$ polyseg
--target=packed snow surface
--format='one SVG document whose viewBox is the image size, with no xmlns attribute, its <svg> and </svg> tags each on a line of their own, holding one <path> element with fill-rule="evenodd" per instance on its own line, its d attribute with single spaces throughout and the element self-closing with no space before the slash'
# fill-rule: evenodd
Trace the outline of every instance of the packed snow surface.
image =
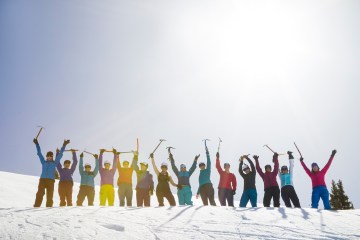
<svg viewBox="0 0 360 240">
<path fill-rule="evenodd" d="M 302 239 L 360 239 L 360 210 L 337 211 L 315 210 L 317 209 L 259 208 L 204 207 L 197 199 L 194 206 L 162 207 L 156 207 L 157 201 L 153 197 L 151 204 L 155 207 L 145 208 L 120 208 L 117 201 L 115 207 L 57 207 L 59 202 L 56 187 L 54 197 L 54 203 L 56 207 L 50 208 L 41 207 L 36 209 L 32 207 L 37 188 L 38 177 L 28 176 L 4 172 L 0 172 L 0 239 L 173 239 Z M 80 185 L 74 184 L 74 201 Z"/>
</svg>

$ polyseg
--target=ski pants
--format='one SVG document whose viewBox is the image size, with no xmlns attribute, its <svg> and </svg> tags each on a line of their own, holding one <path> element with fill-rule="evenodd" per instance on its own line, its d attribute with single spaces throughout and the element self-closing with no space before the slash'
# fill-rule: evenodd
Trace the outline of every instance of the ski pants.
<svg viewBox="0 0 360 240">
<path fill-rule="evenodd" d="M 183 186 L 181 190 L 179 188 L 177 192 L 178 197 L 179 205 L 193 205 L 192 198 L 192 194 L 191 187 L 186 185 L 187 186 Z"/>
<path fill-rule="evenodd" d="M 210 201 L 210 205 L 215 206 L 216 206 L 216 204 L 214 198 L 215 192 L 214 194 L 214 189 L 212 183 L 208 183 L 203 185 L 202 185 L 199 190 L 199 193 L 201 197 L 202 201 L 204 205 L 208 205 Z"/>
<path fill-rule="evenodd" d="M 234 196 L 231 189 L 221 188 L 219 188 L 218 191 L 218 196 L 221 206 L 226 206 L 226 201 L 228 205 L 234 207 L 233 200 L 234 200 Z"/>
<path fill-rule="evenodd" d="M 248 189 L 243 192 L 240 201 L 240 207 L 246 207 L 247 203 L 250 201 L 252 207 L 257 207 L 257 193 L 256 189 Z"/>
<path fill-rule="evenodd" d="M 150 190 L 148 189 L 137 188 L 136 191 L 136 195 L 137 207 L 141 207 L 145 206 L 146 207 L 150 207 Z"/>
<path fill-rule="evenodd" d="M 164 199 L 165 197 L 168 201 L 171 207 L 172 206 L 176 206 L 175 198 L 174 197 L 172 193 L 170 192 L 172 191 L 166 191 L 158 190 L 157 189 L 156 194 L 158 200 L 159 206 L 164 206 Z"/>
<path fill-rule="evenodd" d="M 132 184 L 126 183 L 121 183 L 118 187 L 118 193 L 120 204 L 120 206 L 125 206 L 125 198 L 126 200 L 127 206 L 130 207 L 132 206 L 132 201 L 133 193 Z"/>
<path fill-rule="evenodd" d="M 291 208 L 292 207 L 291 202 L 292 202 L 295 208 L 301 208 L 300 204 L 299 199 L 293 186 L 291 185 L 287 185 L 281 188 L 281 196 L 286 206 L 287 207 Z"/>
<path fill-rule="evenodd" d="M 329 199 L 329 192 L 326 186 L 316 186 L 318 187 L 314 187 L 312 193 L 312 208 L 318 208 L 319 202 L 321 197 L 324 207 L 324 209 L 329 210 L 331 209 Z"/>
<path fill-rule="evenodd" d="M 278 186 L 271 186 L 273 187 L 266 188 L 265 191 L 263 202 L 264 207 L 270 207 L 270 204 L 272 198 L 273 200 L 274 207 L 280 207 L 280 190 Z"/>
<path fill-rule="evenodd" d="M 53 205 L 53 200 L 54 186 L 55 180 L 51 179 L 44 178 L 40 178 L 38 186 L 38 190 L 36 194 L 36 198 L 35 200 L 34 207 L 40 207 L 42 203 L 45 192 L 46 190 L 46 207 L 52 207 Z"/>
<path fill-rule="evenodd" d="M 108 206 L 114 206 L 114 202 L 115 194 L 113 185 L 107 184 L 105 184 L 100 187 L 100 206 L 105 206 L 106 204 L 106 202 L 108 202 Z"/>
<path fill-rule="evenodd" d="M 79 192 L 77 196 L 77 206 L 82 206 L 83 203 L 86 197 L 87 197 L 88 201 L 88 206 L 94 206 L 95 191 L 94 187 L 85 185 L 81 185 L 80 188 Z"/>
<path fill-rule="evenodd" d="M 58 192 L 60 197 L 60 206 L 72 206 L 72 199 L 73 185 L 73 181 L 69 181 L 63 181 L 59 182 L 58 188 Z"/>
</svg>

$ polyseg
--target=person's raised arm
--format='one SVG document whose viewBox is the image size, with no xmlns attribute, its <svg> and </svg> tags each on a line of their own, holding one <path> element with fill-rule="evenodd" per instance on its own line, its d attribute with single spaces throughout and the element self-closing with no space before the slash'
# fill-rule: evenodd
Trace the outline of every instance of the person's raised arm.
<svg viewBox="0 0 360 240">
<path fill-rule="evenodd" d="M 256 165 L 256 169 L 259 175 L 263 178 L 265 175 L 260 167 L 259 162 L 259 156 L 255 155 L 253 157 L 255 160 Z"/>
<path fill-rule="evenodd" d="M 99 166 L 100 162 L 99 164 L 99 158 L 97 154 L 94 154 L 95 162 L 95 167 L 93 172 L 94 176 L 94 177 L 98 174 L 99 170 Z"/>
<path fill-rule="evenodd" d="M 139 172 L 138 161 L 138 154 L 134 154 L 133 160 L 132 164 L 133 168 L 135 171 L 136 172 L 138 173 Z"/>
<path fill-rule="evenodd" d="M 42 153 L 41 154 L 41 149 L 37 139 L 36 138 L 32 141 L 34 142 L 36 146 L 37 154 L 41 163 L 42 164 L 46 163 L 45 162 L 45 159 Z"/>
<path fill-rule="evenodd" d="M 113 155 L 114 153 L 113 161 L 113 165 L 110 171 L 113 175 L 116 173 L 117 165 L 117 150 L 115 149 L 113 149 Z"/>
<path fill-rule="evenodd" d="M 189 176 L 191 176 L 195 170 L 197 166 L 197 162 L 199 157 L 200 157 L 200 153 L 199 155 L 196 155 L 192 165 L 190 169 L 189 170 Z"/>
<path fill-rule="evenodd" d="M 58 173 L 61 174 L 62 172 L 62 166 L 60 162 L 56 165 L 56 166 Z"/>
<path fill-rule="evenodd" d="M 159 171 L 157 167 L 155 162 L 153 153 L 151 153 L 150 156 L 152 164 L 154 170 L 156 175 L 158 176 L 160 172 Z"/>
<path fill-rule="evenodd" d="M 80 155 L 79 168 L 79 172 L 81 176 L 84 172 L 83 159 L 83 154 Z"/>
<path fill-rule="evenodd" d="M 312 173 L 311 175 L 311 172 L 304 162 L 303 159 L 303 157 L 301 157 L 300 160 L 302 166 L 309 177 L 311 177 Z"/>
<path fill-rule="evenodd" d="M 220 163 L 219 154 L 217 151 L 216 156 L 216 168 L 219 174 L 220 174 L 223 172 L 223 168 L 222 170 Z"/>
<path fill-rule="evenodd" d="M 254 164 L 250 158 L 248 157 L 245 158 L 248 160 L 248 161 L 250 165 L 251 171 L 252 171 L 251 174 L 256 175 L 256 169 Z"/>
<path fill-rule="evenodd" d="M 64 140 L 63 144 L 59 152 L 59 154 L 57 154 L 55 160 L 55 164 L 58 164 L 60 161 L 63 155 L 63 151 L 64 152 L 66 147 L 70 142 L 70 140 Z"/>
<path fill-rule="evenodd" d="M 117 168 L 120 175 L 120 173 L 122 168 L 120 160 L 120 154 L 121 153 L 117 154 L 116 159 L 117 157 Z"/>
<path fill-rule="evenodd" d="M 134 164 L 135 158 L 138 158 L 138 154 L 140 154 L 136 151 L 133 151 L 134 157 L 133 155 L 133 159 L 130 166 L 131 169 L 134 170 Z"/>
<path fill-rule="evenodd" d="M 208 150 L 206 146 L 206 151 L 207 163 L 206 170 L 207 168 L 210 172 L 211 168 L 211 164 L 210 155 Z"/>
<path fill-rule="evenodd" d="M 293 173 L 294 162 L 294 158 L 292 154 L 292 152 L 288 151 L 287 153 L 289 157 L 289 172 L 291 176 Z"/>
<path fill-rule="evenodd" d="M 177 177 L 179 173 L 179 171 L 177 167 L 176 167 L 174 159 L 172 154 L 170 152 L 169 157 L 172 169 L 174 172 Z"/>
<path fill-rule="evenodd" d="M 326 174 L 333 160 L 335 155 L 337 152 L 336 150 L 333 150 L 331 155 L 327 163 L 321 171 L 322 172 L 325 174 Z"/>
<path fill-rule="evenodd" d="M 276 176 L 279 172 L 279 164 L 278 157 L 278 153 L 274 153 L 273 157 L 274 167 L 273 174 Z"/>
<path fill-rule="evenodd" d="M 240 161 L 239 165 L 239 169 L 238 170 L 240 175 L 243 177 L 245 176 L 245 174 L 242 170 L 243 164 L 243 156 L 241 156 L 239 160 Z"/>
<path fill-rule="evenodd" d="M 76 168 L 78 162 L 76 152 L 74 151 L 72 151 L 72 156 L 73 162 L 71 168 L 71 173 L 73 174 Z M 83 154 L 82 152 L 80 155 Z"/>
<path fill-rule="evenodd" d="M 100 152 L 98 160 L 99 164 L 99 169 L 101 172 L 104 168 L 103 167 L 103 154 L 105 151 L 105 149 L 100 149 Z"/>
</svg>

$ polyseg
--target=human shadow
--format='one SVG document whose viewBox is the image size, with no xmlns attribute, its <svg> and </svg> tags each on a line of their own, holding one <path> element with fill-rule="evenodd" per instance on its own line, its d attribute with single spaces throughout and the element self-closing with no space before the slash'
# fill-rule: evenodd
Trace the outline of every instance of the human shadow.
<svg viewBox="0 0 360 240">
<path fill-rule="evenodd" d="M 286 219 L 287 217 L 287 215 L 285 211 L 285 208 L 280 208 L 279 206 L 278 210 L 280 214 L 281 212 L 282 218 Z"/>
</svg>

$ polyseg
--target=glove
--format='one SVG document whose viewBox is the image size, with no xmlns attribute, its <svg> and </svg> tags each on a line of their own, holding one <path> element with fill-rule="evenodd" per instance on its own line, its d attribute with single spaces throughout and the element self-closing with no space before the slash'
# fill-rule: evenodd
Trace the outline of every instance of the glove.
<svg viewBox="0 0 360 240">
<path fill-rule="evenodd" d="M 83 158 L 84 157 L 84 153 L 83 152 L 80 154 L 80 158 Z"/>
<path fill-rule="evenodd" d="M 332 152 L 331 156 L 335 156 L 335 155 L 337 152 L 337 150 L 332 150 Z"/>
<path fill-rule="evenodd" d="M 69 144 L 70 142 L 70 140 L 64 140 L 63 146 L 64 145 L 65 146 Z"/>
<path fill-rule="evenodd" d="M 277 158 L 279 155 L 276 151 L 273 156 L 275 158 Z"/>
<path fill-rule="evenodd" d="M 150 158 L 154 159 L 152 158 L 154 158 L 154 154 L 152 153 L 150 154 Z"/>
<path fill-rule="evenodd" d="M 259 158 L 259 156 L 255 155 L 254 155 L 253 157 L 257 162 Z"/>
<path fill-rule="evenodd" d="M 200 156 L 200 154 L 198 155 L 196 155 L 194 161 L 198 161 L 198 160 Z"/>
<path fill-rule="evenodd" d="M 34 137 L 33 142 L 36 144 L 38 144 L 38 140 L 35 138 Z"/>
<path fill-rule="evenodd" d="M 216 158 L 219 159 L 219 152 L 216 153 Z"/>
<path fill-rule="evenodd" d="M 236 194 L 236 190 L 232 190 L 232 194 L 235 195 Z"/>
<path fill-rule="evenodd" d="M 100 149 L 100 154 L 102 154 L 107 150 L 104 149 Z"/>
<path fill-rule="evenodd" d="M 139 153 L 138 151 L 133 151 L 134 157 L 138 157 Z"/>
<path fill-rule="evenodd" d="M 291 151 L 288 151 L 287 153 L 289 157 L 289 159 L 294 159 L 294 158 Z"/>
<path fill-rule="evenodd" d="M 177 188 L 179 190 L 181 190 L 183 188 L 181 184 L 180 186 L 178 183 Z"/>
<path fill-rule="evenodd" d="M 98 159 L 98 154 L 94 154 L 94 158 L 97 159 Z"/>
<path fill-rule="evenodd" d="M 112 154 L 117 154 L 117 151 L 114 147 L 112 151 L 114 153 Z"/>
<path fill-rule="evenodd" d="M 301 163 L 304 159 L 302 156 L 300 159 Z"/>
</svg>

